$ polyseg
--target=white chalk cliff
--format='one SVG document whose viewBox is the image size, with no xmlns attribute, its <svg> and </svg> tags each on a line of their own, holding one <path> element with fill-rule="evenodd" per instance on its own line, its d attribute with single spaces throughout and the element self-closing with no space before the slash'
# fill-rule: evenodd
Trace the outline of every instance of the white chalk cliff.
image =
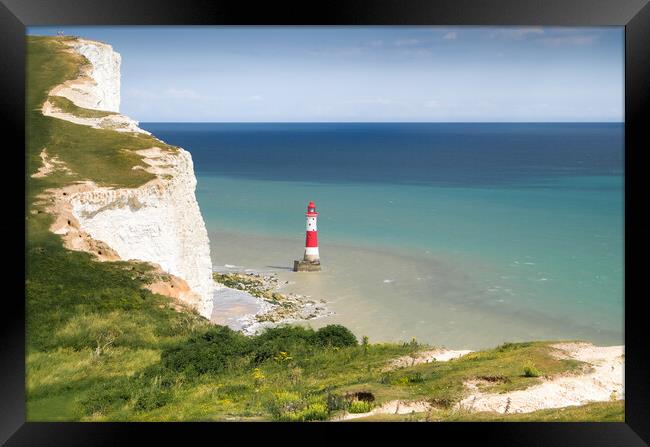
<svg viewBox="0 0 650 447">
<path fill-rule="evenodd" d="M 93 239 L 104 243 L 123 260 L 140 260 L 157 264 L 166 272 L 185 281 L 190 290 L 178 297 L 193 306 L 206 318 L 211 318 L 215 285 L 213 280 L 208 235 L 195 195 L 196 182 L 191 154 L 183 149 L 171 150 L 154 147 L 138 152 L 148 166 L 145 170 L 154 174 L 156 178 L 137 188 L 120 188 L 100 187 L 90 182 L 66 194 L 66 207 L 73 220 L 58 218 L 52 230 L 63 235 L 69 234 L 67 247 L 88 250 L 88 244 L 75 246 L 75 238 L 88 234 Z M 51 90 L 50 95 L 64 96 L 78 106 L 89 109 L 119 112 L 120 94 L 120 56 L 109 44 L 77 39 L 69 44 L 72 50 L 84 55 L 90 63 L 78 79 L 69 81 Z M 43 108 L 44 114 L 95 127 L 97 123 L 91 119 L 68 117 L 62 113 L 53 113 L 47 102 Z M 131 120 L 129 126 L 114 130 L 134 132 L 143 131 L 137 127 L 137 122 Z M 143 169 L 138 165 L 133 169 Z"/>
<path fill-rule="evenodd" d="M 124 132 L 150 133 L 138 127 L 138 122 L 126 116 L 119 114 L 120 96 L 120 78 L 121 56 L 113 50 L 111 46 L 103 43 L 81 39 L 76 39 L 69 42 L 70 50 L 84 56 L 90 63 L 81 67 L 79 77 L 67 81 L 55 87 L 49 92 L 49 96 L 58 96 L 66 98 L 79 107 L 106 112 L 110 112 L 103 116 L 93 117 L 79 117 L 60 109 L 48 100 L 43 104 L 42 111 L 44 115 L 66 120 L 75 123 L 97 128 L 109 129 Z"/>
<path fill-rule="evenodd" d="M 72 50 L 83 56 L 90 62 L 89 66 L 83 67 L 81 75 L 74 80 L 70 80 L 53 90 L 50 95 L 65 96 L 78 106 L 83 108 L 115 112 L 119 112 L 120 100 L 120 76 L 121 58 L 120 54 L 114 51 L 110 45 L 98 42 L 81 39 L 76 39 L 70 43 Z"/>
</svg>

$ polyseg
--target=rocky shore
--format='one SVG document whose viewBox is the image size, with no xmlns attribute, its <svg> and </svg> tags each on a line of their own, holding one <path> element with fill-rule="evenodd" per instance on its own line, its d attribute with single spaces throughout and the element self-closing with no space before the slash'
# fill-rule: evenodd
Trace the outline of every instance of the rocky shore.
<svg viewBox="0 0 650 447">
<path fill-rule="evenodd" d="M 311 296 L 292 293 L 284 293 L 280 291 L 287 282 L 281 282 L 275 274 L 263 274 L 251 272 L 246 273 L 234 272 L 222 273 L 214 272 L 213 277 L 216 283 L 229 288 L 245 292 L 262 302 L 259 311 L 253 314 L 242 315 L 239 321 L 243 333 L 254 334 L 264 328 L 289 323 L 312 320 L 334 314 L 325 307 L 326 301 L 313 299 Z"/>
</svg>

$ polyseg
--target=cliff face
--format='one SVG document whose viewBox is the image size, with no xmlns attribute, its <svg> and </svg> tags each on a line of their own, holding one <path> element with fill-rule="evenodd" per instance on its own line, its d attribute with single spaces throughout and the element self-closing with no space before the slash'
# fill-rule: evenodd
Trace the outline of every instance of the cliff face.
<svg viewBox="0 0 650 447">
<path fill-rule="evenodd" d="M 49 95 L 66 97 L 78 106 L 87 109 L 119 112 L 120 98 L 120 76 L 121 56 L 113 50 L 111 46 L 103 43 L 81 39 L 76 39 L 69 42 L 70 50 L 82 55 L 91 63 L 87 66 L 81 67 L 80 74 L 76 79 L 69 80 L 53 89 Z"/>
<path fill-rule="evenodd" d="M 134 259 L 157 263 L 164 271 L 183 279 L 196 296 L 184 295 L 180 298 L 193 305 L 207 318 L 211 316 L 214 285 L 208 236 L 195 195 L 196 181 L 190 154 L 183 150 L 169 154 L 153 148 L 148 151 L 146 160 L 160 176 L 139 188 L 98 188 L 74 194 L 70 197 L 71 210 L 81 230 L 86 232 L 94 239 L 103 241 L 124 260 Z M 164 164 L 166 168 L 156 169 L 155 164 Z"/>
<path fill-rule="evenodd" d="M 88 60 L 89 64 L 81 67 L 79 77 L 67 81 L 50 90 L 49 95 L 63 97 L 68 99 L 77 106 L 86 109 L 108 112 L 105 116 L 92 117 L 88 116 L 80 117 L 60 109 L 48 99 L 43 105 L 42 110 L 44 115 L 59 118 L 73 123 L 125 132 L 150 133 L 138 127 L 138 122 L 126 116 L 119 114 L 120 96 L 120 78 L 121 56 L 113 50 L 111 46 L 103 43 L 81 39 L 77 39 L 68 43 L 70 50 L 83 56 Z"/>
<path fill-rule="evenodd" d="M 196 308 L 206 319 L 211 317 L 215 284 L 213 280 L 208 235 L 195 195 L 196 180 L 190 153 L 182 149 L 174 150 L 153 148 L 138 151 L 147 167 L 136 166 L 132 169 L 144 169 L 157 177 L 138 188 L 118 188 L 100 187 L 90 182 L 69 188 L 59 196 L 64 203 L 59 208 L 58 216 L 51 230 L 63 236 L 67 248 L 94 252 L 101 259 L 108 260 L 117 257 L 124 260 L 136 259 L 159 265 L 162 270 L 186 282 L 185 291 L 177 289 L 175 296 Z M 86 109 L 119 112 L 120 56 L 109 45 L 84 40 L 70 42 L 71 49 L 85 56 L 91 64 L 83 68 L 79 78 L 56 87 L 49 95 L 61 96 Z M 95 121 L 52 111 L 45 103 L 43 109 L 44 114 L 97 128 Z M 114 130 L 138 132 L 137 123 L 131 120 L 130 127 Z"/>
<path fill-rule="evenodd" d="M 120 100 L 120 76 L 121 58 L 120 54 L 112 50 L 111 46 L 90 41 L 81 40 L 74 46 L 74 50 L 88 59 L 92 67 L 90 74 L 90 78 L 96 82 L 96 88 L 88 88 L 88 93 L 86 97 L 90 103 L 85 106 L 78 105 L 85 108 L 104 110 L 108 111 L 119 112 Z"/>
</svg>

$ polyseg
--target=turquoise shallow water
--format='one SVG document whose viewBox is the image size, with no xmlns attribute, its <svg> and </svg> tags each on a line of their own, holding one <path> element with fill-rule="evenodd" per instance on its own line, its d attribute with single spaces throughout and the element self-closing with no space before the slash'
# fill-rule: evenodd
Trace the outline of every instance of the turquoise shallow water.
<svg viewBox="0 0 650 447">
<path fill-rule="evenodd" d="M 617 136 L 618 127 L 498 128 L 399 127 L 392 129 L 343 129 L 267 128 L 187 128 L 158 124 L 145 127 L 172 144 L 179 144 L 192 152 L 198 179 L 197 197 L 210 234 L 215 269 L 227 269 L 226 264 L 275 272 L 288 281 L 287 289 L 327 299 L 337 314 L 314 325 L 340 322 L 376 340 L 404 340 L 414 336 L 424 341 L 458 347 L 479 347 L 512 340 L 580 338 L 607 344 L 623 344 L 623 197 L 622 146 Z M 304 207 L 313 199 L 319 208 L 319 239 L 324 271 L 317 277 L 287 272 L 292 260 L 301 257 L 304 238 Z M 302 156 L 299 149 L 315 147 L 333 156 L 322 160 L 324 167 L 313 168 L 314 159 Z M 347 152 L 363 147 L 370 156 L 380 150 L 379 161 L 371 157 L 352 158 Z M 463 157 L 440 155 L 449 147 L 467 151 Z M 383 131 L 384 138 L 372 144 L 363 142 Z M 391 148 L 399 147 L 400 157 L 383 156 Z M 328 150 L 321 141 L 335 141 Z M 547 149 L 550 161 L 538 155 Z M 522 152 L 521 146 L 537 148 Z M 440 139 L 448 142 L 438 149 Z M 318 138 L 307 138 L 318 131 Z"/>
</svg>

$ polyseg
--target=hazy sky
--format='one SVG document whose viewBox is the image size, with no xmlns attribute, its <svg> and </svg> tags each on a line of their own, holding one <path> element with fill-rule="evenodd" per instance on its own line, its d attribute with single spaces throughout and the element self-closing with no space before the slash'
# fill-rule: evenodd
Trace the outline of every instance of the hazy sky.
<svg viewBox="0 0 650 447">
<path fill-rule="evenodd" d="M 125 27 L 29 27 L 28 34 L 54 35 L 59 29 L 68 34 L 107 42 L 122 55 L 122 112 L 140 121 L 285 121 L 624 121 L 624 27 L 589 28 L 495 27 Z"/>
</svg>

